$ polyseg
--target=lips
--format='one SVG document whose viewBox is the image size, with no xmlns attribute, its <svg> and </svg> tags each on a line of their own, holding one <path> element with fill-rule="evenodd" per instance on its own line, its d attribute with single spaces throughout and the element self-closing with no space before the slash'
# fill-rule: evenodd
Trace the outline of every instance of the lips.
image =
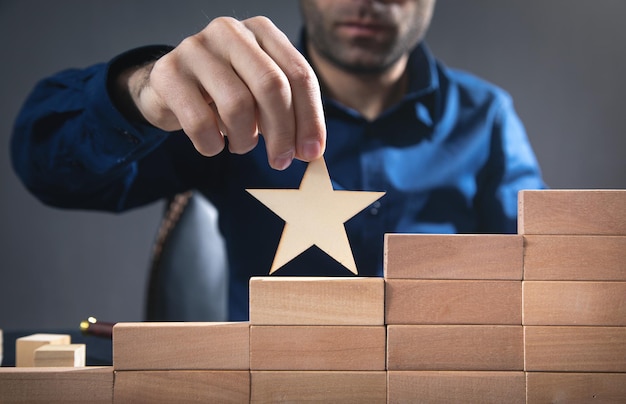
<svg viewBox="0 0 626 404">
<path fill-rule="evenodd" d="M 351 36 L 375 36 L 387 32 L 390 28 L 384 24 L 367 22 L 344 22 L 337 24 L 337 28 L 341 31 Z"/>
</svg>

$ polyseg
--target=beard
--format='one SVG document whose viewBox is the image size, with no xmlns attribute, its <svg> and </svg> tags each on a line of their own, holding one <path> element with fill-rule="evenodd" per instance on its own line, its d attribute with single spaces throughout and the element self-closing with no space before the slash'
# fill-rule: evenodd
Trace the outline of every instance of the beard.
<svg viewBox="0 0 626 404">
<path fill-rule="evenodd" d="M 402 15 L 391 7 L 379 2 L 361 2 L 356 6 L 352 3 L 338 6 L 330 12 L 318 9 L 313 1 L 301 1 L 301 7 L 307 30 L 308 40 L 320 55 L 337 67 L 347 72 L 359 74 L 378 74 L 388 69 L 422 40 L 429 24 L 432 7 L 416 7 L 416 12 L 409 15 Z M 346 33 L 354 22 L 362 23 L 373 30 L 360 34 L 354 31 Z"/>
</svg>

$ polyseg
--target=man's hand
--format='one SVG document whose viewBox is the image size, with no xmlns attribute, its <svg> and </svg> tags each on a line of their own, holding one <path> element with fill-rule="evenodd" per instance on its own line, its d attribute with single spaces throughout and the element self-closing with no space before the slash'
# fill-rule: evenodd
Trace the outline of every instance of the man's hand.
<svg viewBox="0 0 626 404">
<path fill-rule="evenodd" d="M 226 17 L 221 17 L 214 20 L 202 31 L 185 39 L 173 50 L 154 63 L 122 75 L 118 81 L 129 94 L 140 114 L 151 124 L 166 131 L 183 129 L 199 152 L 208 156 L 217 155 L 225 146 L 224 135 L 228 136 L 229 151 L 242 154 L 256 147 L 259 131 L 264 136 L 270 166 L 280 170 L 287 168 L 294 158 L 309 161 L 320 157 L 324 150 L 326 136 L 319 84 L 312 68 L 305 59 L 293 46 L 285 35 L 266 17 L 256 17 L 241 21 Z"/>
</svg>

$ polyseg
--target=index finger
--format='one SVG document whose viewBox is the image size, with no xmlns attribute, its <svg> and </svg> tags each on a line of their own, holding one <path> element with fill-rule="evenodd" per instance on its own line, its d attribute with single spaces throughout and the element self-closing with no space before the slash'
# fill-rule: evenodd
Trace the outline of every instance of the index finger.
<svg viewBox="0 0 626 404">
<path fill-rule="evenodd" d="M 281 31 L 268 19 L 263 17 L 243 21 L 254 34 L 259 44 L 281 69 L 290 83 L 296 124 L 296 158 L 306 161 L 310 161 L 321 157 L 325 149 L 326 141 L 326 131 L 319 83 L 313 69 L 305 58 L 291 43 L 285 34 Z"/>
</svg>

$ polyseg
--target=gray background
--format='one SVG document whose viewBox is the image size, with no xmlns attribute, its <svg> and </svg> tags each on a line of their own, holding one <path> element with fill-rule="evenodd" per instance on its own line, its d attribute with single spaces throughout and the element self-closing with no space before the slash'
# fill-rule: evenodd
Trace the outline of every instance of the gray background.
<svg viewBox="0 0 626 404">
<path fill-rule="evenodd" d="M 205 26 L 211 18 L 224 14 L 242 18 L 260 14 L 267 15 L 294 40 L 300 23 L 296 0 L 269 1 L 231 0 L 226 2 L 165 0 L 121 1 L 104 0 L 9 1 L 0 1 L 0 36 L 3 40 L 0 80 L 0 329 L 46 329 L 76 326 L 85 316 L 94 315 L 109 321 L 141 321 L 149 256 L 162 209 L 161 203 L 118 215 L 53 209 L 42 205 L 25 191 L 10 168 L 8 145 L 13 119 L 36 80 L 66 67 L 80 67 L 106 60 L 131 47 L 154 43 L 174 44 Z M 439 0 L 427 41 L 434 53 L 448 65 L 469 70 L 507 89 L 512 95 L 551 188 L 626 188 L 626 128 L 623 97 L 626 92 L 626 28 L 622 21 L 626 13 L 624 0 L 505 0 Z"/>
</svg>

